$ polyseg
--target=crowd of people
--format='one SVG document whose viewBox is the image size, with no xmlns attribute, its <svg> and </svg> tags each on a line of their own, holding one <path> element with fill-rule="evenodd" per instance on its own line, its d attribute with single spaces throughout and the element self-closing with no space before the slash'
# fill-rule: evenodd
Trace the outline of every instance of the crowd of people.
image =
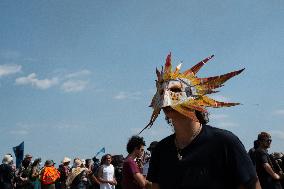
<svg viewBox="0 0 284 189">
<path fill-rule="evenodd" d="M 0 166 L 0 188 L 3 189 L 65 189 L 69 188 L 72 189 L 114 189 L 114 186 L 118 184 L 120 178 L 123 156 L 119 155 L 112 156 L 109 154 L 104 155 L 100 160 L 95 157 L 91 159 L 86 159 L 74 158 L 73 161 L 68 157 L 64 157 L 59 166 L 56 166 L 54 160 L 46 160 L 43 166 L 41 164 L 41 158 L 37 158 L 33 160 L 33 156 L 30 154 L 26 154 L 19 167 L 17 168 L 13 161 L 13 157 L 10 153 L 3 156 L 2 164 Z"/>
<path fill-rule="evenodd" d="M 0 189 L 7 189 L 82 189 L 119 189 L 152 188 L 152 182 L 148 180 L 147 176 L 151 157 L 151 153 L 158 144 L 157 140 L 152 142 L 147 149 L 149 151 L 144 151 L 145 143 L 142 137 L 134 136 L 128 140 L 127 147 L 128 156 L 105 154 L 100 160 L 95 157 L 91 159 L 86 159 L 74 158 L 72 161 L 69 157 L 64 157 L 60 165 L 56 166 L 53 160 L 46 160 L 43 166 L 41 166 L 41 158 L 35 158 L 30 154 L 26 154 L 20 166 L 17 169 L 11 154 L 4 155 L 0 169 Z M 254 147 L 249 150 L 248 153 L 255 167 L 258 177 L 263 188 L 280 188 L 284 186 L 284 179 L 283 175 L 284 165 L 284 154 L 280 152 L 275 152 L 268 155 L 268 149 L 271 143 L 271 137 L 267 132 L 262 132 L 258 135 L 258 139 L 254 141 Z"/>
</svg>

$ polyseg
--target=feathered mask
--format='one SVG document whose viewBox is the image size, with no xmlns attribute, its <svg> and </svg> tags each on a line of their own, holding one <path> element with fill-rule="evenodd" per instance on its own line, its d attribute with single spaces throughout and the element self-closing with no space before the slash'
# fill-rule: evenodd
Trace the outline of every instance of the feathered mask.
<svg viewBox="0 0 284 189">
<path fill-rule="evenodd" d="M 144 130 L 149 127 L 151 127 L 158 116 L 162 108 L 169 106 L 173 109 L 197 122 L 199 122 L 196 116 L 195 111 L 207 112 L 206 107 L 211 107 L 215 108 L 235 106 L 240 104 L 238 103 L 220 102 L 213 99 L 207 96 L 206 95 L 218 92 L 215 89 L 222 87 L 225 82 L 231 78 L 241 73 L 244 69 L 239 70 L 228 73 L 223 75 L 205 78 L 199 78 L 195 75 L 201 68 L 205 64 L 215 55 L 213 55 L 201 61 L 191 68 L 181 73 L 180 70 L 181 64 L 177 66 L 174 70 L 172 70 L 171 57 L 171 52 L 166 59 L 165 67 L 160 71 L 156 69 L 157 78 L 156 82 L 156 86 L 157 90 L 152 100 L 150 107 L 154 109 L 150 121 L 146 126 L 139 134 Z"/>
</svg>

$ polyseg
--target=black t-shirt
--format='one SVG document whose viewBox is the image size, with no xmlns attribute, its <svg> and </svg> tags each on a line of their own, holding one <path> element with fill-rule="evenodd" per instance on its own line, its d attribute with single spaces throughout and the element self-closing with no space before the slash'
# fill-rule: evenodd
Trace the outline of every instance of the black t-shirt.
<svg viewBox="0 0 284 189">
<path fill-rule="evenodd" d="M 160 141 L 154 150 L 151 157 L 149 170 L 147 178 L 154 183 L 158 183 L 161 189 L 234 189 L 243 184 L 248 184 L 257 178 L 255 169 L 242 143 L 235 135 L 228 131 L 204 125 L 200 134 L 186 147 L 181 152 L 183 160 L 178 160 L 177 151 L 174 140 L 176 136 L 173 134 Z"/>
<path fill-rule="evenodd" d="M 269 155 L 266 150 L 261 149 L 257 149 L 255 152 L 256 162 L 256 168 L 257 174 L 259 178 L 262 189 L 281 189 L 280 182 L 272 178 L 272 177 L 264 168 L 264 164 L 267 163 L 273 168 L 272 163 L 270 159 Z"/>
</svg>

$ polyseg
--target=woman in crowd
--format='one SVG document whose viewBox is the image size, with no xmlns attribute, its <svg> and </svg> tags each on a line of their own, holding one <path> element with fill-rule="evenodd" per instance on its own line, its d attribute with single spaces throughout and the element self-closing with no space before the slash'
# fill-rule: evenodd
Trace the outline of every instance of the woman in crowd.
<svg viewBox="0 0 284 189">
<path fill-rule="evenodd" d="M 98 172 L 98 176 L 100 183 L 100 189 L 114 189 L 116 184 L 117 184 L 114 173 L 114 166 L 111 164 L 112 158 L 110 154 L 107 154 L 103 156 L 101 160 L 101 165 Z"/>
<path fill-rule="evenodd" d="M 40 172 L 41 172 L 40 168 L 41 158 L 36 158 L 38 159 L 35 159 L 33 163 L 31 165 L 31 174 L 30 179 L 32 183 L 33 188 L 36 189 L 40 189 L 40 182 L 39 177 L 40 179 Z"/>
</svg>

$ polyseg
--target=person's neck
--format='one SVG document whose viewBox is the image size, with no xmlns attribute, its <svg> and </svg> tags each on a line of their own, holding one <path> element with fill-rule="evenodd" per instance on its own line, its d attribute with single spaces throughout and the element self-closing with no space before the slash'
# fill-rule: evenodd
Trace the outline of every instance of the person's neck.
<svg viewBox="0 0 284 189">
<path fill-rule="evenodd" d="M 130 154 L 127 156 L 134 160 L 136 158 L 137 158 L 135 153 L 134 152 Z"/>
<path fill-rule="evenodd" d="M 177 146 L 178 147 L 182 149 L 183 148 L 190 144 L 195 137 L 200 133 L 202 126 L 199 122 L 195 122 L 187 118 L 180 118 L 182 119 L 178 119 L 172 120 L 174 127 Z"/>
</svg>

